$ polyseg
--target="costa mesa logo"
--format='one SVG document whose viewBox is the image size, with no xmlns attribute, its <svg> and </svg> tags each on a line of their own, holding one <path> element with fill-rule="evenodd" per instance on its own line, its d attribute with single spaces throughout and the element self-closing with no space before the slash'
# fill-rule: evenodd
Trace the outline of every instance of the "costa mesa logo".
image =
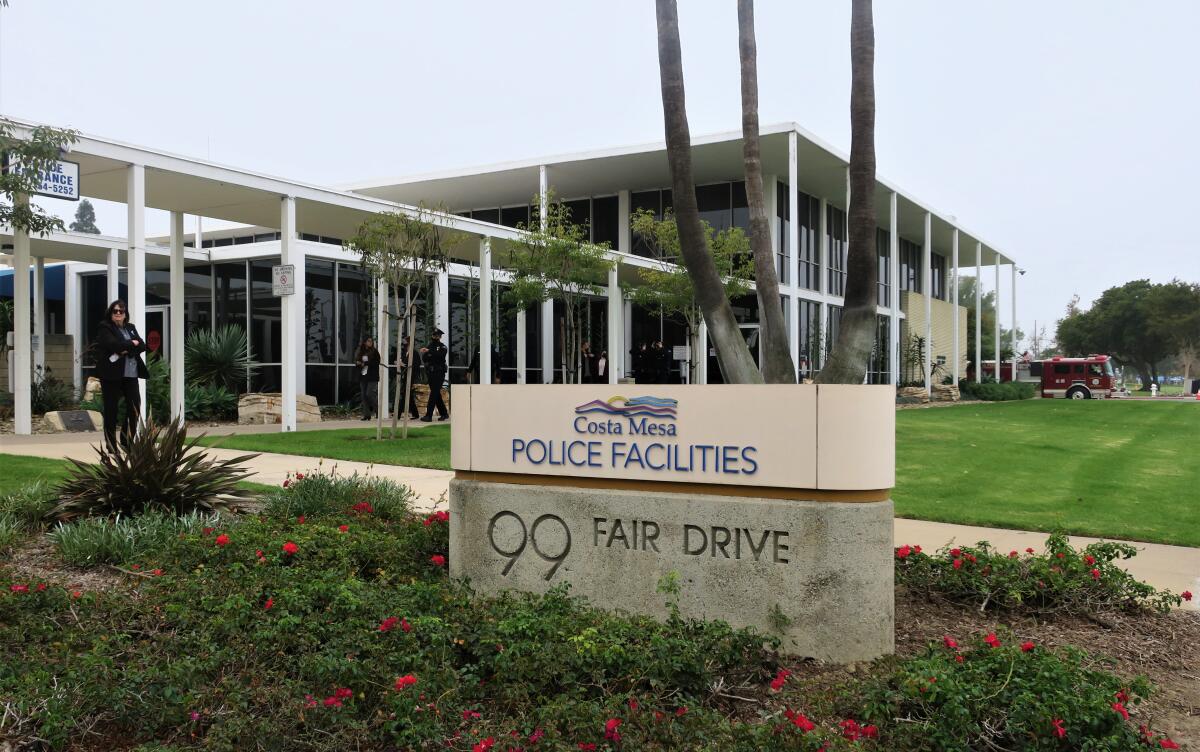
<svg viewBox="0 0 1200 752">
<path fill-rule="evenodd" d="M 655 418 L 675 420 L 677 416 L 676 412 L 677 400 L 650 396 L 630 398 L 618 395 L 610 398 L 606 401 L 593 400 L 575 408 L 575 413 L 580 415 L 589 414 L 600 414 L 624 417 L 646 416 Z"/>
</svg>

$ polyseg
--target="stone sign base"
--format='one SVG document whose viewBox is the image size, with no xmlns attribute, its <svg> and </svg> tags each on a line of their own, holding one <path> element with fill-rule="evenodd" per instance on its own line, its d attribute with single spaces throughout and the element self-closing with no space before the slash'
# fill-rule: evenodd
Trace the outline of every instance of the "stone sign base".
<svg viewBox="0 0 1200 752">
<path fill-rule="evenodd" d="M 45 413 L 43 417 L 43 425 L 52 432 L 84 432 L 99 431 L 103 429 L 103 418 L 101 413 L 97 411 L 77 410 L 73 411 L 53 411 Z"/>
<path fill-rule="evenodd" d="M 278 424 L 282 422 L 282 395 L 278 393 L 248 393 L 240 396 L 238 406 L 238 424 Z M 322 422 L 320 410 L 315 397 L 308 395 L 297 395 L 297 423 Z"/>
<path fill-rule="evenodd" d="M 567 487 L 456 479 L 450 482 L 450 575 L 469 578 L 475 591 L 486 594 L 509 589 L 540 592 L 569 581 L 571 594 L 586 596 L 596 607 L 664 617 L 669 596 L 658 591 L 659 582 L 672 573 L 678 575 L 680 612 L 686 617 L 717 619 L 782 637 L 785 652 L 835 662 L 868 660 L 894 651 L 893 501 L 800 500 L 668 492 L 655 490 L 619 490 L 609 487 Z"/>
</svg>

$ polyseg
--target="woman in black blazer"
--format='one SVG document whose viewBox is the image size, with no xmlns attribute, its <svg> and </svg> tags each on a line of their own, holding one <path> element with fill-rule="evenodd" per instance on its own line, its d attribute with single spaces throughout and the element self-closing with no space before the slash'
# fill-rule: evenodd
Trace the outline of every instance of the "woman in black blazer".
<svg viewBox="0 0 1200 752">
<path fill-rule="evenodd" d="M 123 438 L 133 437 L 141 409 L 138 379 L 148 379 L 148 370 L 140 355 L 147 350 L 145 342 L 129 320 L 128 308 L 124 301 L 116 300 L 110 304 L 99 327 L 94 347 L 97 358 L 95 373 L 102 383 L 104 434 L 110 450 L 117 447 L 116 431 L 120 400 L 124 398 L 126 407 L 125 422 L 122 433 Z"/>
<path fill-rule="evenodd" d="M 368 421 L 376 411 L 378 399 L 378 388 L 381 357 L 372 337 L 366 337 L 360 344 L 355 354 L 355 366 L 359 371 L 359 380 L 363 411 L 362 420 Z"/>
</svg>

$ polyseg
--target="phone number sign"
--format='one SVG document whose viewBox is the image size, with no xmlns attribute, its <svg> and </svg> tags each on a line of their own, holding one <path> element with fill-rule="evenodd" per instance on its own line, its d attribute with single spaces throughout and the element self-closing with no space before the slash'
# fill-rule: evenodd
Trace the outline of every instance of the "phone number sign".
<svg viewBox="0 0 1200 752">
<path fill-rule="evenodd" d="M 38 174 L 38 186 L 34 194 L 58 199 L 74 201 L 80 200 L 79 163 L 62 160 L 55 160 L 48 163 Z M 22 165 L 18 162 L 10 160 L 9 155 L 5 155 L 3 168 L 6 173 L 20 174 L 24 171 Z"/>
</svg>

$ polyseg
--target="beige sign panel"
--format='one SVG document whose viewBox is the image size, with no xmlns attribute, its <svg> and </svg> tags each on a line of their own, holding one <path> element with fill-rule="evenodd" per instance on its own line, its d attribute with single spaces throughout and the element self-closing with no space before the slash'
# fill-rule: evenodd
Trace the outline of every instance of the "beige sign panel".
<svg viewBox="0 0 1200 752">
<path fill-rule="evenodd" d="M 455 385 L 452 437 L 452 464 L 455 470 L 529 475 L 802 489 L 890 489 L 894 478 L 894 389 L 864 386 L 830 391 L 828 406 L 821 402 L 817 385 L 479 385 Z M 843 424 L 825 434 L 839 456 L 819 453 L 820 419 L 827 407 L 830 419 Z M 886 436 L 857 441 L 865 432 L 883 430 Z M 821 483 L 822 461 L 836 484 Z"/>
</svg>

